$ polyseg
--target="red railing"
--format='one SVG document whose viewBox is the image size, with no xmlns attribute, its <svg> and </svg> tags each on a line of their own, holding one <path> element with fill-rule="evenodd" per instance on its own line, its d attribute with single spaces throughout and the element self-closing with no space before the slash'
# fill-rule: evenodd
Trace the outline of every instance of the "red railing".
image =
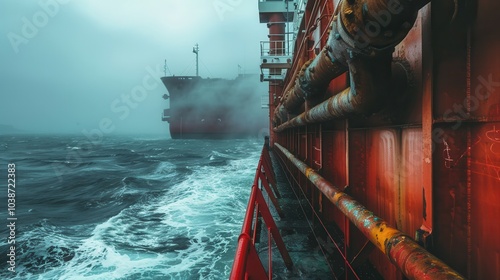
<svg viewBox="0 0 500 280">
<path fill-rule="evenodd" d="M 241 233 L 239 237 L 234 261 L 230 277 L 231 280 L 250 279 L 272 279 L 272 241 L 274 240 L 287 268 L 291 269 L 293 264 L 276 225 L 260 188 L 261 185 L 265 190 L 268 196 L 280 216 L 283 217 L 283 213 L 278 203 L 276 196 L 280 197 L 276 187 L 276 183 L 269 153 L 267 140 L 261 154 L 257 168 L 245 217 Z M 266 272 L 255 247 L 255 243 L 259 228 L 258 225 L 260 216 L 264 220 L 268 234 L 268 271 Z M 273 187 L 274 191 L 270 188 Z"/>
</svg>

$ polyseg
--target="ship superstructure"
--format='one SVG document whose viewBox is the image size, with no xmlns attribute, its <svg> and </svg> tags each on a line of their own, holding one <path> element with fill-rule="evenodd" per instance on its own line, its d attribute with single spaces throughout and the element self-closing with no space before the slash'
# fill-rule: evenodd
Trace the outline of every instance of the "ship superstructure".
<svg viewBox="0 0 500 280">
<path fill-rule="evenodd" d="M 296 244 L 287 244 L 286 239 L 292 230 L 280 228 L 287 218 L 275 173 L 284 173 L 293 189 L 302 194 L 312 214 L 308 218 L 314 232 L 319 227 L 324 234 L 313 233 L 320 250 L 330 265 L 331 279 L 500 279 L 500 224 L 496 221 L 500 213 L 500 129 L 500 56 L 496 55 L 500 44 L 500 32 L 494 31 L 500 20 L 495 11 L 500 10 L 500 1 L 472 0 L 435 1 L 425 0 L 365 0 L 271 1 L 259 0 L 259 19 L 269 27 L 269 40 L 261 43 L 261 80 L 269 82 L 270 140 L 264 147 L 257 171 L 230 279 L 286 278 L 286 273 L 272 268 L 286 266 L 289 272 L 296 271 L 301 259 L 293 255 Z M 277 249 L 262 252 L 262 231 L 269 247 Z M 272 219 L 269 209 L 277 213 Z"/>
</svg>

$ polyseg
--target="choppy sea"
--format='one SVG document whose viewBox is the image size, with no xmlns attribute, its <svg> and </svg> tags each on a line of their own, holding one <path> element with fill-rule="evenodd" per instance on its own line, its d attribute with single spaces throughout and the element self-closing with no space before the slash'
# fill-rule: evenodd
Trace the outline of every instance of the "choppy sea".
<svg viewBox="0 0 500 280">
<path fill-rule="evenodd" d="M 117 136 L 90 140 L 77 136 L 0 136 L 0 260 L 0 279 L 227 279 L 231 268 L 238 236 L 240 231 L 253 177 L 263 143 L 262 139 L 218 140 L 177 140 L 149 137 Z M 10 162 L 15 164 L 16 192 L 15 202 L 16 234 L 16 273 L 8 271 L 8 245 L 7 166 Z"/>
</svg>

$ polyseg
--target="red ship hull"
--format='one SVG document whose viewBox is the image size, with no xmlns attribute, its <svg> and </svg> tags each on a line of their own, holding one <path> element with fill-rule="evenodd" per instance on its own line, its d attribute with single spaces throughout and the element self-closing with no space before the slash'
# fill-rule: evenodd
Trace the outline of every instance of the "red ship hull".
<svg viewBox="0 0 500 280">
<path fill-rule="evenodd" d="M 267 152 L 276 158 L 275 170 L 282 170 L 291 183 L 278 185 L 277 190 L 292 188 L 307 202 L 304 207 L 311 213 L 309 220 L 318 249 L 330 264 L 331 277 L 320 277 L 328 279 L 500 279 L 500 202 L 500 55 L 500 33 L 494 27 L 500 25 L 500 2 L 489 0 L 442 0 L 364 0 L 272 1 L 260 0 L 259 5 L 260 22 L 269 28 L 269 39 L 261 53 L 261 67 L 268 70 L 271 132 L 269 148 L 264 148 L 251 193 L 259 193 L 258 186 L 266 184 L 272 172 L 260 169 Z M 231 279 L 258 279 L 280 275 L 284 262 L 290 274 L 299 269 L 308 270 L 294 244 L 285 242 L 295 267 L 291 269 L 285 249 L 280 248 L 281 255 L 256 245 L 257 223 L 259 216 L 253 213 L 257 202 L 259 211 L 268 207 L 253 195 L 250 199 L 247 215 L 240 236 Z M 267 244 L 280 239 L 279 234 L 269 233 L 261 242 Z M 269 208 L 283 207 L 287 200 L 276 199 Z M 265 221 L 266 229 L 275 227 L 272 222 Z M 288 40 L 288 30 L 293 30 L 293 40 Z M 270 198 L 275 190 L 265 190 Z"/>
</svg>

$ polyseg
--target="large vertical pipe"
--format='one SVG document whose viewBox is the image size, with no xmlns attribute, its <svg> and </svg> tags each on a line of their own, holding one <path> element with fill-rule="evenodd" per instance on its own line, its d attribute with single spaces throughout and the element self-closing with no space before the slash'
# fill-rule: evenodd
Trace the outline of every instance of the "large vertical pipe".
<svg viewBox="0 0 500 280">
<path fill-rule="evenodd" d="M 269 21 L 267 24 L 269 31 L 270 51 L 270 55 L 284 55 L 285 53 L 284 45 L 283 44 L 285 40 L 285 29 L 286 27 L 284 15 L 281 13 L 275 13 L 269 16 Z"/>
<path fill-rule="evenodd" d="M 284 14 L 280 13 L 275 13 L 270 15 L 268 24 L 267 24 L 269 31 L 270 51 L 269 49 L 270 55 L 284 55 L 286 50 L 285 49 L 285 45 L 283 45 L 285 38 L 285 29 L 286 27 Z M 269 112 L 273 112 L 276 108 L 275 104 L 275 100 L 278 96 L 283 91 L 283 87 L 281 83 L 274 81 L 269 81 Z M 281 75 L 281 69 L 269 69 L 271 76 L 277 75 Z M 271 142 L 271 146 L 273 145 L 273 141 L 276 139 L 274 135 L 274 131 L 270 129 Z M 270 115 L 270 128 L 274 127 L 273 126 L 273 121 Z"/>
</svg>

